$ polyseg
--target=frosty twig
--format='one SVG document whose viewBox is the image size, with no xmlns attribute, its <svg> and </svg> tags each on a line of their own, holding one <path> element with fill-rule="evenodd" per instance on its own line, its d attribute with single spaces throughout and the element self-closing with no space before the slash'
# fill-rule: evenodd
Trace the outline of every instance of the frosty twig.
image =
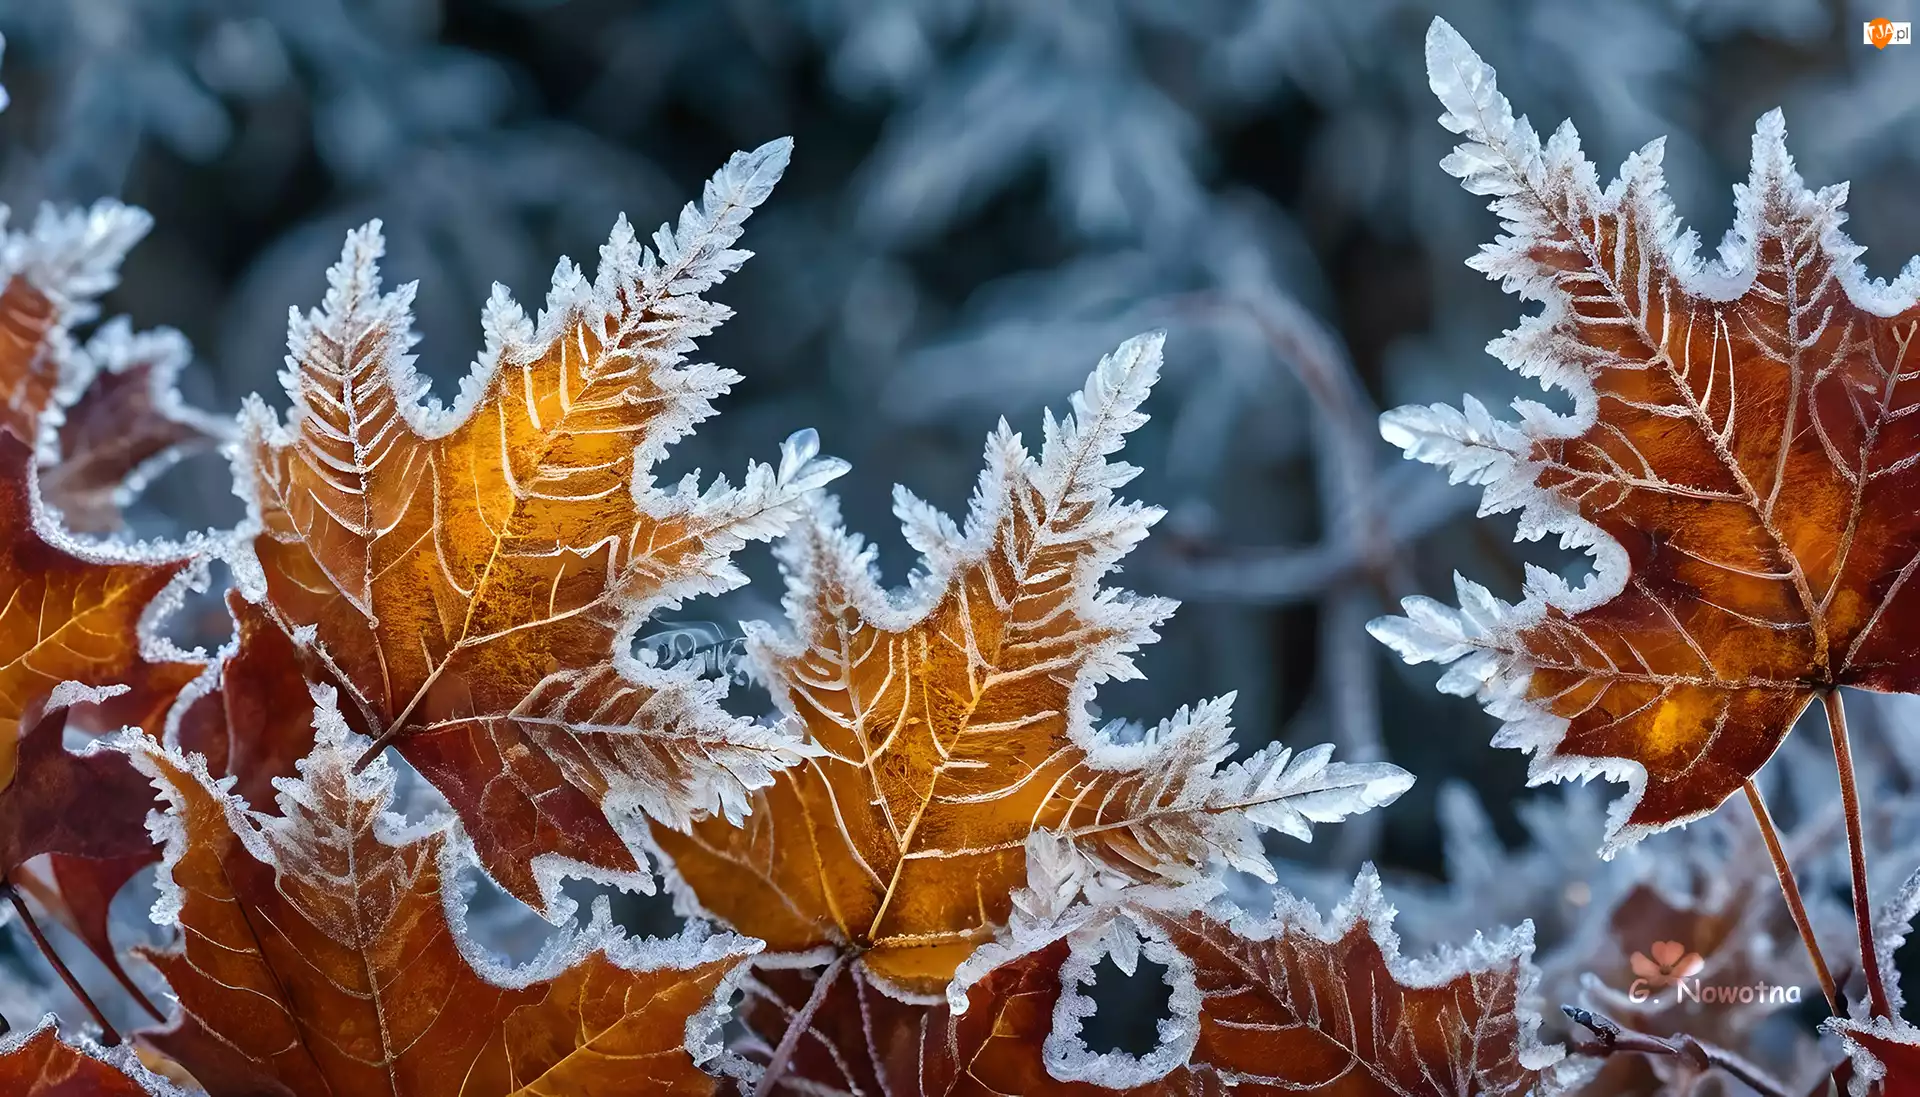
<svg viewBox="0 0 1920 1097">
<path fill-rule="evenodd" d="M 1889 1017 L 1893 1015 L 1880 967 L 1872 921 L 1872 911 L 1869 897 L 1859 798 L 1843 705 L 1837 690 L 1828 690 L 1822 696 L 1831 734 L 1845 814 L 1854 912 L 1861 953 L 1862 969 L 1867 985 L 1873 1016 Z"/>
<path fill-rule="evenodd" d="M 0 877 L 0 890 L 11 903 L 20 921 L 39 950 L 72 994 L 86 1010 L 101 1030 L 101 1042 L 109 1047 L 121 1043 L 121 1037 L 58 954 L 41 930 L 22 897 L 9 881 Z"/>
</svg>

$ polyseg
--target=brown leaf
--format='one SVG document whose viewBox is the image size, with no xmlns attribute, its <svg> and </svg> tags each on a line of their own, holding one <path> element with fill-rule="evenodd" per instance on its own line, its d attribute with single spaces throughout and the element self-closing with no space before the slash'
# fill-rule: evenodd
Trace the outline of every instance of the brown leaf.
<svg viewBox="0 0 1920 1097">
<path fill-rule="evenodd" d="M 856 965 L 837 965 L 824 991 L 814 971 L 759 968 L 747 984 L 743 1018 L 763 1038 L 752 1058 L 765 1062 L 775 1054 L 775 1042 L 816 993 L 821 997 L 778 1075 L 794 1093 L 1014 1094 L 1320 1094 L 1340 1097 L 1528 1093 L 1559 1058 L 1559 1049 L 1538 1046 L 1532 1032 L 1538 1021 L 1528 1003 L 1530 936 L 1525 932 L 1417 963 L 1400 958 L 1377 880 L 1363 874 L 1346 909 L 1329 925 L 1300 901 L 1286 898 L 1270 924 L 1192 907 L 1194 896 L 1149 889 L 1102 907 L 1071 907 L 1057 923 L 1025 926 L 1010 944 L 992 945 L 967 964 L 947 997 L 964 993 L 965 1011 L 900 1001 L 869 982 Z M 1097 1059 L 1079 1038 L 1080 1019 L 1092 1009 L 1079 987 L 1108 954 L 1125 970 L 1141 955 L 1169 968 L 1174 1018 L 1161 1047 L 1141 1059 L 1115 1052 Z"/>
<path fill-rule="evenodd" d="M 635 875 L 641 868 L 610 818 L 643 812 L 680 827 L 708 812 L 738 815 L 749 792 L 804 752 L 790 736 L 728 715 L 717 704 L 725 686 L 643 665 L 628 654 L 637 624 L 653 608 L 744 582 L 728 558 L 747 541 L 777 534 L 807 492 L 841 471 L 796 439 L 778 468 L 752 465 L 743 487 L 658 489 L 647 473 L 665 449 L 704 417 L 737 375 L 683 358 L 728 312 L 699 297 L 746 256 L 727 249 L 786 161 L 782 142 L 732 159 L 679 225 L 656 236 L 660 256 L 642 247 L 623 218 L 603 251 L 596 283 L 563 262 L 537 328 L 501 291 L 487 308 L 488 350 L 452 412 L 420 407 L 424 385 L 410 368 L 409 290 L 379 292 L 377 224 L 350 234 L 323 309 L 293 323 L 287 385 L 295 406 L 284 428 L 256 404 L 247 412 L 245 441 L 262 530 L 253 545 L 265 572 L 265 606 L 286 631 L 311 630 L 308 645 L 338 686 L 353 719 L 399 749 L 458 811 L 488 871 L 519 899 L 548 908 L 560 866 L 569 861 Z"/>
<path fill-rule="evenodd" d="M 316 1097 L 380 1092 L 405 1097 L 611 1092 L 646 1077 L 650 1092 L 711 1093 L 714 1084 L 685 1049 L 689 1018 L 707 1007 L 725 977 L 753 948 L 738 938 L 683 937 L 670 942 L 632 942 L 611 926 L 603 905 L 590 925 L 525 969 L 509 970 L 473 950 L 454 880 L 471 855 L 445 820 L 409 829 L 388 813 L 395 774 L 382 760 L 355 774 L 352 764 L 366 743 L 348 731 L 328 697 L 320 712 L 316 745 L 295 782 L 282 783 L 279 818 L 253 813 L 217 788 L 200 760 L 149 744 L 139 746 L 135 760 L 157 779 L 170 806 L 162 894 L 177 899 L 176 920 L 186 930 L 180 951 L 146 955 L 168 980 L 182 1008 L 176 1026 L 143 1037 L 186 1068 L 216 1097 L 273 1092 Z"/>
<path fill-rule="evenodd" d="M 1470 397 L 1464 413 L 1441 405 L 1388 412 L 1382 431 L 1415 458 L 1454 466 L 1454 478 L 1487 486 L 1483 512 L 1521 509 L 1525 536 L 1553 533 L 1596 556 L 1596 573 L 1578 590 L 1537 569 L 1517 607 L 1462 581 L 1462 611 L 1409 599 L 1409 618 L 1381 619 L 1374 630 L 1411 660 L 1459 661 L 1442 688 L 1479 694 L 1506 723 L 1497 742 L 1535 751 L 1535 780 L 1602 774 L 1631 785 L 1607 837 L 1609 849 L 1711 811 L 1763 765 L 1812 697 L 1841 685 L 1901 692 L 1920 688 L 1920 585 L 1908 582 L 1920 564 L 1920 387 L 1915 366 L 1920 314 L 1911 277 L 1892 287 L 1869 282 L 1842 230 L 1844 187 L 1808 191 L 1794 167 L 1777 111 L 1760 119 L 1734 230 L 1715 263 L 1697 258 L 1665 195 L 1658 142 L 1629 157 L 1617 182 L 1603 192 L 1570 126 L 1543 145 L 1494 88 L 1493 74 L 1451 29 L 1438 23 L 1428 39 L 1429 71 L 1448 112 L 1442 121 L 1468 139 L 1444 165 L 1476 193 L 1490 194 L 1507 233 L 1470 263 L 1545 308 L 1490 348 L 1513 368 L 1572 394 L 1571 416 L 1522 400 L 1520 423 L 1496 422 Z"/>
<path fill-rule="evenodd" d="M 169 557 L 137 550 L 97 550 L 71 542 L 51 543 L 34 522 L 29 447 L 9 433 L 0 433 L 0 728 L 0 794 L 18 779 L 22 718 L 36 710 L 57 683 L 72 680 L 92 687 L 131 683 L 144 687 L 126 696 L 143 711 L 155 707 L 177 683 L 199 672 L 197 665 L 182 662 L 150 663 L 142 656 L 139 623 L 151 600 L 190 564 L 186 555 Z"/>
<path fill-rule="evenodd" d="M 153 848 L 144 823 L 153 800 L 151 787 L 119 751 L 98 748 L 78 755 L 62 744 L 67 715 L 64 707 L 39 720 L 18 744 L 16 781 L 0 791 L 0 880 L 29 859 L 51 852 L 86 858 L 124 858 L 144 855 Z"/>
<path fill-rule="evenodd" d="M 185 339 L 171 329 L 132 334 L 123 318 L 106 324 L 85 347 L 93 378 L 64 413 L 57 434 L 60 458 L 43 472 L 42 487 L 45 499 L 60 511 L 65 527 L 79 532 L 106 533 L 121 528 L 121 508 L 128 498 L 175 461 L 216 446 L 232 433 L 231 422 L 185 406 L 176 388 L 178 375 L 191 356 Z"/>
<path fill-rule="evenodd" d="M 31 448 L 6 430 L 0 435 L 0 606 L 0 747 L 0 877 L 40 854 L 69 854 L 91 860 L 66 867 L 77 886 L 70 900 L 52 879 L 38 897 L 56 918 L 77 927 L 83 938 L 117 976 L 123 973 L 104 932 L 110 884 L 125 883 L 124 861 L 151 861 L 156 855 L 143 823 L 154 797 L 146 782 L 115 752 L 74 755 L 61 742 L 71 715 L 64 708 L 38 730 L 22 734 L 22 721 L 35 719 L 54 687 L 63 681 L 131 687 L 113 698 L 77 705 L 71 722 L 100 732 L 130 723 L 157 735 L 162 715 L 182 686 L 202 670 L 190 660 L 147 661 L 138 627 L 151 602 L 190 562 L 184 555 L 172 558 L 140 549 L 95 550 L 40 531 L 34 523 Z"/>
<path fill-rule="evenodd" d="M 299 650 L 262 607 L 249 602 L 238 591 L 229 591 L 225 600 L 234 623 L 234 637 L 208 672 L 209 689 L 185 704 L 177 728 L 179 749 L 205 757 L 210 774 L 235 778 L 231 793 L 268 814 L 274 811 L 273 779 L 296 775 L 296 763 L 312 749 L 314 733 L 310 707 L 305 703 L 308 689 Z"/>
<path fill-rule="evenodd" d="M 130 1051 L 122 1047 L 109 1052 L 78 1048 L 60 1039 L 51 1020 L 31 1031 L 11 1038 L 0 1038 L 0 1092 L 10 1097 L 158 1097 L 179 1092 L 145 1071 Z"/>
<path fill-rule="evenodd" d="M 1103 588 L 1102 579 L 1143 537 L 1161 512 L 1113 495 L 1137 470 L 1109 459 L 1146 416 L 1139 409 L 1159 371 L 1159 337 L 1140 337 L 1102 361 L 1064 421 L 1047 420 L 1042 452 L 1034 458 L 1005 424 L 992 440 L 966 532 L 905 494 L 898 504 L 910 541 L 927 555 L 927 572 L 904 599 L 880 588 L 863 540 L 842 530 L 829 507 L 782 548 L 794 637 L 751 636 L 751 652 L 784 711 L 805 728 L 823 753 L 779 774 L 741 827 L 705 822 L 684 835 L 656 826 L 655 837 L 702 908 L 785 954 L 830 948 L 857 958 L 867 976 L 901 991 L 936 994 L 965 956 L 1003 924 L 1026 870 L 1025 841 L 1034 829 L 1057 830 L 1114 871 L 1145 879 L 1195 876 L 1217 862 L 1271 875 L 1256 829 L 1269 826 L 1305 838 L 1310 822 L 1325 822 L 1390 802 L 1412 782 L 1397 766 L 1327 763 L 1329 747 L 1295 754 L 1275 746 L 1231 766 L 1230 697 L 1202 703 L 1129 743 L 1117 742 L 1096 725 L 1086 706 L 1099 682 L 1138 676 L 1129 653 L 1152 639 L 1174 603 Z"/>
</svg>

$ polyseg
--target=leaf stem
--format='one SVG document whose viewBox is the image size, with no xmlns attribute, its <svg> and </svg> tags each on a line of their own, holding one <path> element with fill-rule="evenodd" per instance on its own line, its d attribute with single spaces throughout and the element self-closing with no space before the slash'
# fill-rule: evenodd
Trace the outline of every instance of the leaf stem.
<svg viewBox="0 0 1920 1097">
<path fill-rule="evenodd" d="M 754 1097 L 767 1097 L 786 1070 L 798 1046 L 799 1040 L 808 1031 L 811 1021 L 821 1007 L 847 959 L 844 954 L 835 958 L 822 972 L 804 1006 L 794 1015 L 773 1054 L 754 1091 Z"/>
<path fill-rule="evenodd" d="M 1575 1052 L 1602 1058 L 1621 1052 L 1673 1057 L 1687 1061 L 1700 1070 L 1719 1069 L 1730 1075 L 1764 1097 L 1798 1097 L 1762 1068 L 1731 1051 L 1686 1035 L 1664 1038 L 1624 1029 L 1606 1016 L 1573 1006 L 1563 1004 L 1562 1011 L 1574 1022 L 1592 1031 L 1597 1039 L 1573 1044 Z"/>
<path fill-rule="evenodd" d="M 1743 787 L 1771 859 L 1783 895 L 1814 969 L 1822 991 L 1834 1016 L 1843 1016 L 1836 984 L 1817 941 L 1791 866 L 1787 858 L 1775 825 L 1758 787 L 1750 776 Z"/>
<path fill-rule="evenodd" d="M 115 1046 L 121 1043 L 121 1037 L 52 946 L 38 925 L 21 895 L 4 876 L 0 876 L 0 892 L 4 892 L 37 947 L 63 981 L 67 988 L 88 1012 L 101 1031 L 101 1043 L 107 1046 Z"/>
<path fill-rule="evenodd" d="M 1842 701 L 1837 689 L 1828 689 L 1822 698 L 1829 725 L 1842 796 L 1852 880 L 1852 896 L 1863 971 L 1867 984 L 1872 1015 L 1891 1018 L 1893 1014 L 1883 979 L 1873 931 L 1871 906 L 1869 898 L 1862 819 L 1855 773 Z"/>
</svg>

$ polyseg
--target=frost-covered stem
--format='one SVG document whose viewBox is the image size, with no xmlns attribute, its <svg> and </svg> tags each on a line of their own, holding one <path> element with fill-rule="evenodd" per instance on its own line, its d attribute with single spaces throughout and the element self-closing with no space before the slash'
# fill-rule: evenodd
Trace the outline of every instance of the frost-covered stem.
<svg viewBox="0 0 1920 1097">
<path fill-rule="evenodd" d="M 773 1054 L 754 1091 L 754 1097 L 768 1097 L 790 1063 L 800 1040 L 808 1030 L 813 1017 L 821 1007 L 846 960 L 843 955 L 838 957 L 824 969 L 802 1009 L 794 1015 Z"/>
<path fill-rule="evenodd" d="M 101 1030 L 101 1043 L 109 1047 L 121 1044 L 121 1037 L 54 949 L 36 922 L 23 898 L 6 877 L 0 875 L 0 892 L 4 892 L 36 946 L 62 980 L 71 994 L 81 1003 Z"/>
<path fill-rule="evenodd" d="M 1719 1069 L 1765 1097 L 1797 1097 L 1780 1081 L 1755 1064 L 1733 1052 L 1686 1035 L 1664 1038 L 1624 1029 L 1606 1016 L 1573 1006 L 1563 1006 L 1562 1010 L 1571 1020 L 1595 1033 L 1596 1039 L 1574 1044 L 1577 1053 L 1603 1058 L 1618 1053 L 1636 1053 L 1684 1059 L 1700 1069 Z"/>
<path fill-rule="evenodd" d="M 1792 869 L 1771 816 L 1758 787 L 1752 778 L 1747 778 L 1743 787 L 1771 859 L 1782 893 L 1815 971 L 1817 979 L 1833 1015 L 1843 1017 L 1836 984 L 1817 941 Z"/>
<path fill-rule="evenodd" d="M 1862 969 L 1867 983 L 1872 1016 L 1892 1018 L 1893 1014 L 1882 976 L 1872 923 L 1872 910 L 1869 897 L 1862 820 L 1856 779 L 1842 701 L 1837 689 L 1828 689 L 1822 697 L 1829 726 L 1841 789 L 1852 879 L 1852 898 L 1861 952 Z"/>
</svg>

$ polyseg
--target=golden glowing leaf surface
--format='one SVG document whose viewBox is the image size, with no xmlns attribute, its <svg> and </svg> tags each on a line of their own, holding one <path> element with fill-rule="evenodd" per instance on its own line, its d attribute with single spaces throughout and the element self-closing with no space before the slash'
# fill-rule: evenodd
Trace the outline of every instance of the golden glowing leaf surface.
<svg viewBox="0 0 1920 1097">
<path fill-rule="evenodd" d="M 896 507 L 928 569 L 903 596 L 881 590 L 862 540 L 839 529 L 829 506 L 783 545 L 793 636 L 754 635 L 753 653 L 786 713 L 808 731 L 821 753 L 778 775 L 741 827 L 711 821 L 684 835 L 658 826 L 654 834 L 701 907 L 781 953 L 830 948 L 859 961 L 865 976 L 897 989 L 936 993 L 964 957 L 1003 924 L 1026 870 L 1025 841 L 1037 828 L 1058 831 L 1114 872 L 1145 878 L 1192 876 L 1217 862 L 1271 874 L 1255 830 L 1268 826 L 1304 838 L 1309 827 L 1392 801 L 1411 781 L 1394 766 L 1329 763 L 1327 747 L 1295 754 L 1275 746 L 1233 765 L 1227 697 L 1193 707 L 1147 733 L 1098 728 L 1086 709 L 1097 683 L 1138 676 L 1129 654 L 1174 610 L 1171 602 L 1103 588 L 1100 581 L 1145 534 L 1160 512 L 1113 496 L 1138 470 L 1108 460 L 1145 417 L 1139 410 L 1159 370 L 1159 338 L 1141 336 L 1103 361 L 1062 421 L 1048 417 L 1037 458 L 1005 424 L 992 440 L 966 530 L 902 491 Z"/>
<path fill-rule="evenodd" d="M 297 780 L 280 785 L 280 818 L 257 815 L 215 785 L 200 760 L 148 745 L 135 758 L 157 781 L 171 807 L 158 829 L 169 847 L 162 873 L 164 902 L 185 932 L 178 952 L 146 954 L 169 982 L 181 1011 L 172 1027 L 142 1037 L 184 1067 L 215 1097 L 272 1092 L 312 1097 L 381 1093 L 399 1097 L 490 1097 L 629 1092 L 706 1094 L 715 1086 L 685 1050 L 689 1018 L 707 1007 L 722 979 L 754 948 L 748 941 L 687 935 L 668 941 L 629 941 L 597 909 L 594 921 L 522 969 L 503 969 L 468 939 L 455 878 L 470 857 L 445 820 L 411 828 L 388 812 L 395 775 L 382 759 L 356 774 L 351 767 L 366 742 L 350 734 L 328 698 L 317 719 L 318 739 Z"/>
<path fill-rule="evenodd" d="M 1780 114 L 1761 118 L 1734 226 L 1716 261 L 1700 260 L 1665 196 L 1658 142 L 1629 157 L 1618 180 L 1603 190 L 1570 125 L 1544 143 L 1496 90 L 1492 72 L 1445 23 L 1437 23 L 1428 44 L 1430 79 L 1448 111 L 1441 121 L 1467 139 L 1444 164 L 1474 193 L 1490 195 L 1508 233 L 1470 264 L 1545 307 L 1490 348 L 1513 368 L 1572 394 L 1570 414 L 1520 400 L 1520 422 L 1497 421 L 1480 405 L 1399 408 L 1383 417 L 1383 433 L 1415 458 L 1452 467 L 1453 480 L 1485 485 L 1484 512 L 1520 509 L 1522 536 L 1553 534 L 1595 556 L 1595 574 L 1578 589 L 1536 569 L 1518 606 L 1462 580 L 1460 609 L 1409 599 L 1406 617 L 1376 621 L 1375 632 L 1411 660 L 1457 661 L 1441 688 L 1480 696 L 1507 723 L 1498 741 L 1535 752 L 1536 780 L 1600 773 L 1631 784 L 1607 838 L 1610 847 L 1710 811 L 1765 763 L 1811 698 L 1842 685 L 1901 692 L 1920 687 L 1920 585 L 1909 582 L 1920 563 L 1920 358 L 1920 267 L 1890 285 L 1868 281 L 1841 229 L 1843 186 L 1809 192 L 1788 156 Z"/>
<path fill-rule="evenodd" d="M 622 218 L 602 252 L 595 282 L 563 260 L 537 323 L 499 289 L 485 311 L 488 349 L 451 410 L 421 404 L 427 386 L 410 367 L 409 288 L 381 293 L 377 225 L 350 234 L 322 309 L 292 322 L 285 384 L 294 406 L 284 427 L 257 404 L 246 413 L 245 467 L 257 504 L 265 606 L 341 690 L 349 720 L 384 743 L 393 742 L 457 810 L 489 872 L 520 899 L 548 908 L 558 872 L 569 862 L 634 874 L 639 867 L 616 824 L 640 811 L 679 827 L 710 811 L 737 817 L 751 791 L 802 753 L 790 735 L 730 716 L 717 704 L 725 685 L 699 681 L 696 666 L 661 671 L 630 656 L 633 633 L 650 610 L 744 582 L 728 559 L 744 542 L 778 534 L 804 494 L 840 473 L 840 463 L 816 457 L 810 433 L 790 439 L 778 466 L 751 465 L 743 485 L 656 487 L 648 469 L 702 418 L 738 375 L 683 357 L 729 313 L 701 296 L 748 255 L 730 247 L 786 164 L 786 141 L 734 157 L 708 185 L 704 198 L 644 248 Z"/>
<path fill-rule="evenodd" d="M 137 688 L 162 679 L 174 690 L 198 669 L 189 664 L 149 663 L 141 653 L 140 622 L 154 598 L 190 564 L 186 555 L 169 556 L 139 548 L 96 548 L 73 542 L 36 521 L 30 447 L 8 431 L 0 429 L 0 794 L 15 781 L 23 720 L 61 682 L 74 681 L 91 686 L 133 684 Z"/>
<path fill-rule="evenodd" d="M 23 276 L 15 275 L 0 292 L 0 425 L 31 444 L 37 438 L 40 417 L 49 405 L 60 380 L 59 363 L 46 343 L 58 320 L 54 303 Z"/>
</svg>

